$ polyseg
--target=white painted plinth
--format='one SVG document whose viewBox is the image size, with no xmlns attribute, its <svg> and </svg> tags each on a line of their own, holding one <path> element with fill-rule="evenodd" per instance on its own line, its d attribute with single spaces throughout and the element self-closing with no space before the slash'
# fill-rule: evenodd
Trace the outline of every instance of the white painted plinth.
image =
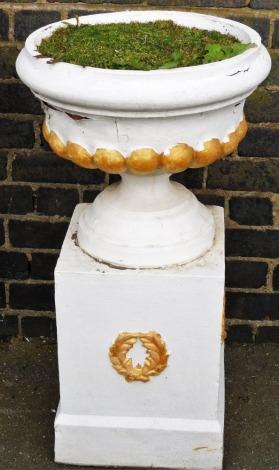
<svg viewBox="0 0 279 470">
<path fill-rule="evenodd" d="M 84 465 L 182 468 L 189 470 L 220 470 L 222 465 L 224 403 L 224 389 L 222 329 L 222 318 L 224 287 L 224 246 L 223 209 L 215 207 L 211 209 L 216 223 L 216 238 L 213 246 L 203 257 L 185 265 L 156 269 L 118 269 L 97 262 L 82 251 L 76 244 L 77 219 L 84 205 L 79 205 L 76 209 L 60 255 L 55 274 L 60 386 L 60 403 L 55 422 L 55 462 Z M 170 353 L 167 369 L 147 382 L 136 381 L 129 383 L 112 367 L 109 356 L 109 348 L 122 331 L 129 332 L 143 332 L 156 331 L 161 335 Z"/>
</svg>

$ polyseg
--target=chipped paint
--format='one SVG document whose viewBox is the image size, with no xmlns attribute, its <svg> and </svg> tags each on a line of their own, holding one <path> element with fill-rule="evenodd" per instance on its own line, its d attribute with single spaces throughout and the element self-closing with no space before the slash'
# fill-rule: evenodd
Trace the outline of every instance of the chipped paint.
<svg viewBox="0 0 279 470">
<path fill-rule="evenodd" d="M 221 450 L 218 448 L 210 448 L 207 446 L 203 446 L 199 447 L 193 448 L 194 449 L 192 450 L 197 452 L 203 450 L 207 452 L 212 452 Z"/>
</svg>

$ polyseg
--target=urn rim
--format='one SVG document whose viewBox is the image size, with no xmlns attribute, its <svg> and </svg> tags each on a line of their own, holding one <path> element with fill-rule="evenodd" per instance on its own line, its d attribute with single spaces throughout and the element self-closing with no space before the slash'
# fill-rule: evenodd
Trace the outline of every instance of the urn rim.
<svg viewBox="0 0 279 470">
<path fill-rule="evenodd" d="M 256 47 L 251 48 L 235 57 L 214 63 L 166 70 L 138 71 L 105 69 L 62 63 L 49 64 L 47 58 L 36 58 L 36 44 L 45 36 L 50 35 L 55 28 L 64 25 L 62 21 L 48 25 L 33 32 L 27 39 L 24 48 L 17 59 L 17 70 L 20 77 L 38 98 L 64 110 L 71 110 L 77 113 L 106 115 L 107 116 L 125 116 L 154 117 L 162 115 L 177 115 L 201 112 L 243 100 L 251 93 L 266 76 L 270 68 L 270 59 L 258 33 L 249 27 L 232 20 L 196 13 L 173 11 L 153 11 L 130 11 L 82 16 L 79 21 L 88 23 L 142 20 L 172 19 L 180 24 L 195 26 L 205 29 L 216 29 L 233 34 L 241 40 L 254 43 Z M 73 19 L 68 23 L 73 23 L 77 20 Z"/>
</svg>

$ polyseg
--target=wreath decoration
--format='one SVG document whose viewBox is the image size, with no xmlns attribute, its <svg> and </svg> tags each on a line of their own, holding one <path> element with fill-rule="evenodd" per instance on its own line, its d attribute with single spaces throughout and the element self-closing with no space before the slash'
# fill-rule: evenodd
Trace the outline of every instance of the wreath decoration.
<svg viewBox="0 0 279 470">
<path fill-rule="evenodd" d="M 137 380 L 145 382 L 149 381 L 151 376 L 158 375 L 166 368 L 168 360 L 169 354 L 167 351 L 165 342 L 162 339 L 160 334 L 155 331 L 151 331 L 146 333 L 138 333 L 124 332 L 120 333 L 110 349 L 109 354 L 112 365 L 119 374 L 124 376 L 127 382 L 132 382 Z M 134 367 L 132 359 L 126 355 L 134 345 L 138 339 L 139 339 L 145 348 L 148 354 L 143 364 L 143 365 L 138 364 Z"/>
</svg>

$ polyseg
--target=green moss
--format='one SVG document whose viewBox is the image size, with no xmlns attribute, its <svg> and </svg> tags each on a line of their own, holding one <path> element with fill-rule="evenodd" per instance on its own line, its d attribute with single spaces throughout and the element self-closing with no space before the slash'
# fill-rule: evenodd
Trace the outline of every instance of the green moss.
<svg viewBox="0 0 279 470">
<path fill-rule="evenodd" d="M 51 37 L 43 39 L 38 49 L 41 56 L 53 58 L 52 62 L 65 62 L 85 66 L 110 69 L 151 70 L 167 68 L 191 66 L 220 60 L 231 57 L 251 46 L 242 44 L 234 37 L 222 34 L 216 31 L 209 31 L 180 26 L 170 21 L 160 21 L 144 23 L 118 23 L 89 25 L 79 24 L 77 19 L 77 25 L 67 25 L 56 30 Z"/>
</svg>

